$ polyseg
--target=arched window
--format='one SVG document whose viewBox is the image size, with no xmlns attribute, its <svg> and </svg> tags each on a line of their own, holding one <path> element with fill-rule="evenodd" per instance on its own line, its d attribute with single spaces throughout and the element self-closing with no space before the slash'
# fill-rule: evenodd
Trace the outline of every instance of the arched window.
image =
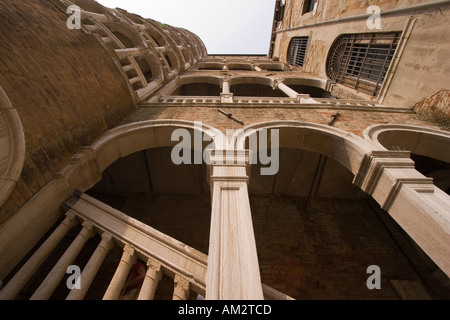
<svg viewBox="0 0 450 320">
<path fill-rule="evenodd" d="M 308 43 L 308 38 L 310 37 L 304 36 L 300 37 L 295 37 L 291 39 L 288 49 L 287 60 L 289 64 L 299 66 L 303 66 L 306 54 L 306 51 Z"/>
<path fill-rule="evenodd" d="M 376 96 L 380 90 L 388 70 L 398 44 L 402 32 L 392 32 L 390 33 L 379 33 L 347 34 L 341 35 L 335 42 L 330 50 L 327 60 L 327 76 L 332 80 L 352 88 L 368 94 L 372 96 Z"/>
</svg>

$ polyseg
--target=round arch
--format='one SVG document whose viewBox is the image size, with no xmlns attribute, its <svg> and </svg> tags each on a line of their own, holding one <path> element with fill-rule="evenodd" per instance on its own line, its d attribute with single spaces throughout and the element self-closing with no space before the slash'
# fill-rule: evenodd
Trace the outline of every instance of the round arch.
<svg viewBox="0 0 450 320">
<path fill-rule="evenodd" d="M 151 148 L 164 147 L 171 147 L 177 145 L 180 141 L 171 141 L 172 132 L 177 129 L 185 129 L 191 132 L 198 131 L 202 134 L 208 136 L 211 142 L 207 142 L 207 144 L 213 142 L 215 149 L 223 149 L 223 134 L 219 130 L 207 125 L 189 121 L 179 120 L 152 120 L 148 121 L 138 122 L 118 127 L 109 131 L 92 144 L 92 149 L 95 155 L 95 159 L 100 173 L 118 159 L 139 151 Z"/>
<path fill-rule="evenodd" d="M 364 156 L 374 150 L 374 146 L 369 142 L 355 135 L 333 127 L 318 124 L 294 121 L 274 121 L 255 124 L 246 127 L 235 134 L 235 145 L 238 150 L 242 150 L 246 148 L 250 136 L 262 130 L 266 130 L 279 129 L 279 147 L 294 148 L 298 148 L 323 154 L 335 160 L 349 170 L 355 175 L 357 174 Z"/>
<path fill-rule="evenodd" d="M 171 95 L 192 96 L 219 96 L 221 91 L 222 78 L 219 76 L 199 76 L 201 77 L 193 76 L 181 76 L 177 86 L 172 90 Z"/>
<path fill-rule="evenodd" d="M 320 88 L 324 90 L 329 90 L 330 82 L 329 80 L 317 78 L 305 77 L 287 77 L 283 78 L 283 83 L 284 83 L 289 86 L 289 85 L 308 86 Z"/>
<path fill-rule="evenodd" d="M 231 86 L 243 84 L 256 84 L 260 85 L 273 87 L 274 85 L 274 79 L 266 77 L 260 76 L 238 76 L 236 77 L 231 77 L 228 81 L 230 85 Z"/>
<path fill-rule="evenodd" d="M 143 74 L 146 79 L 147 83 L 149 83 L 155 80 L 162 79 L 164 74 L 161 63 L 157 56 L 153 54 L 149 53 L 140 59 L 136 57 L 136 62 L 137 62 Z"/>
<path fill-rule="evenodd" d="M 450 148 L 448 147 L 450 144 L 450 133 L 446 131 L 409 125 L 397 125 L 386 124 L 382 125 L 374 125 L 367 128 L 364 132 L 364 137 L 382 149 L 391 150 L 396 150 L 401 149 L 410 151 L 412 153 L 433 158 L 450 163 Z"/>
<path fill-rule="evenodd" d="M 105 24 L 107 27 L 114 35 L 120 42 L 125 48 L 138 47 L 143 44 L 143 39 L 139 33 L 129 25 L 123 22 L 113 22 Z"/>
</svg>

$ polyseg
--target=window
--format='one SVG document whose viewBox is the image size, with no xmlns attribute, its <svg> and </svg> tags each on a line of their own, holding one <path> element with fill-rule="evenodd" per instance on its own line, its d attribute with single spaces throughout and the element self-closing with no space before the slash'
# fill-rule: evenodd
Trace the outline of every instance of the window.
<svg viewBox="0 0 450 320">
<path fill-rule="evenodd" d="M 373 96 L 377 96 L 385 78 L 399 41 L 402 32 L 394 32 L 390 33 L 376 33 L 354 34 L 346 34 L 339 37 L 333 45 L 328 56 L 327 63 L 327 74 L 330 79 L 342 84 Z"/>
<path fill-rule="evenodd" d="M 295 37 L 291 39 L 288 49 L 287 60 L 289 64 L 299 66 L 303 66 L 308 42 L 308 38 L 309 37 L 306 36 L 302 37 Z"/>
<path fill-rule="evenodd" d="M 309 13 L 307 12 L 315 11 L 317 7 L 318 1 L 319 0 L 305 0 L 302 14 Z"/>
</svg>

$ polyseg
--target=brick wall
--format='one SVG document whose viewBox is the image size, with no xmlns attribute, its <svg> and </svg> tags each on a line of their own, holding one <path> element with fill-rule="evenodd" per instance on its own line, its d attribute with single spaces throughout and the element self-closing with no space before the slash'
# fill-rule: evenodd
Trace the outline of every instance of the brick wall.
<svg viewBox="0 0 450 320">
<path fill-rule="evenodd" d="M 441 90 L 431 96 L 425 98 L 419 102 L 414 106 L 414 110 L 422 117 L 427 120 L 435 123 L 443 129 L 450 130 L 450 90 Z"/>
<path fill-rule="evenodd" d="M 52 179 L 54 174 L 63 168 L 79 146 L 91 144 L 98 136 L 108 129 L 116 125 L 135 108 L 135 103 L 122 76 L 111 55 L 96 38 L 79 30 L 69 30 L 66 26 L 67 15 L 58 8 L 50 1 L 26 0 L 21 1 L 3 0 L 0 4 L 0 83 L 19 114 L 24 128 L 27 148 L 23 172 L 11 197 L 0 210 L 0 223 L 4 221 L 46 184 Z"/>
<path fill-rule="evenodd" d="M 404 280 L 419 284 L 424 288 L 430 284 L 435 291 L 442 290 L 439 284 L 428 279 L 427 284 L 423 284 L 418 274 L 409 262 L 411 255 L 416 261 L 422 258 L 415 253 L 410 251 L 407 256 L 402 252 L 407 246 L 403 245 L 401 251 L 396 242 L 400 239 L 407 241 L 401 233 L 392 238 L 390 230 L 399 226 L 383 211 L 374 210 L 367 200 L 333 199 L 312 199 L 308 210 L 304 210 L 306 199 L 283 196 L 272 196 L 250 195 L 250 202 L 262 282 L 297 299 L 400 299 L 389 280 Z M 208 253 L 210 220 L 210 194 L 184 195 L 154 194 L 150 195 L 136 193 L 124 195 L 125 201 L 116 208 L 143 222 L 206 254 Z M 371 265 L 379 265 L 381 272 L 381 290 L 369 290 L 365 284 L 369 276 L 366 269 Z M 116 199 L 94 195 L 97 199 L 114 204 Z"/>
<path fill-rule="evenodd" d="M 418 115 L 411 113 L 392 113 L 368 111 L 337 110 L 327 109 L 306 109 L 282 107 L 275 107 L 267 108 L 255 106 L 244 108 L 216 107 L 190 107 L 183 106 L 179 107 L 142 107 L 125 119 L 122 124 L 138 121 L 164 119 L 179 119 L 193 121 L 199 121 L 217 128 L 224 132 L 228 129 L 238 129 L 249 125 L 266 121 L 291 120 L 303 122 L 309 122 L 327 125 L 333 115 L 339 111 L 339 117 L 334 123 L 334 127 L 362 136 L 365 129 L 370 126 L 376 124 L 404 124 L 428 127 L 438 127 L 422 119 Z M 218 108 L 222 108 L 223 111 L 230 113 L 238 119 L 244 122 L 244 126 L 234 121 L 217 111 Z"/>
<path fill-rule="evenodd" d="M 398 248 L 365 200 L 313 199 L 308 211 L 304 211 L 305 199 L 293 198 L 252 196 L 250 199 L 261 273 L 262 282 L 297 299 L 398 299 L 388 280 L 420 280 L 408 261 Z M 381 290 L 369 290 L 366 285 L 367 278 L 372 274 L 366 273 L 369 265 L 379 265 L 381 272 Z"/>
</svg>

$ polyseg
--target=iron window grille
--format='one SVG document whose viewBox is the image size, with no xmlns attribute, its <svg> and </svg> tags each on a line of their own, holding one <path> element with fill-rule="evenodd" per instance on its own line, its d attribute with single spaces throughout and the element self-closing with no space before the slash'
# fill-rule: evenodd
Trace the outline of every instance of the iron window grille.
<svg viewBox="0 0 450 320">
<path fill-rule="evenodd" d="M 402 32 L 392 32 L 390 33 L 375 33 L 353 34 L 346 34 L 339 37 L 335 42 L 330 51 L 327 61 L 327 74 L 329 78 L 344 85 L 373 96 L 377 96 L 381 88 L 395 52 Z"/>
<path fill-rule="evenodd" d="M 291 39 L 288 49 L 288 53 L 287 58 L 289 64 L 299 66 L 303 66 L 305 58 L 307 46 L 308 44 L 308 38 L 310 37 L 304 36 L 302 37 L 295 37 Z"/>
</svg>

